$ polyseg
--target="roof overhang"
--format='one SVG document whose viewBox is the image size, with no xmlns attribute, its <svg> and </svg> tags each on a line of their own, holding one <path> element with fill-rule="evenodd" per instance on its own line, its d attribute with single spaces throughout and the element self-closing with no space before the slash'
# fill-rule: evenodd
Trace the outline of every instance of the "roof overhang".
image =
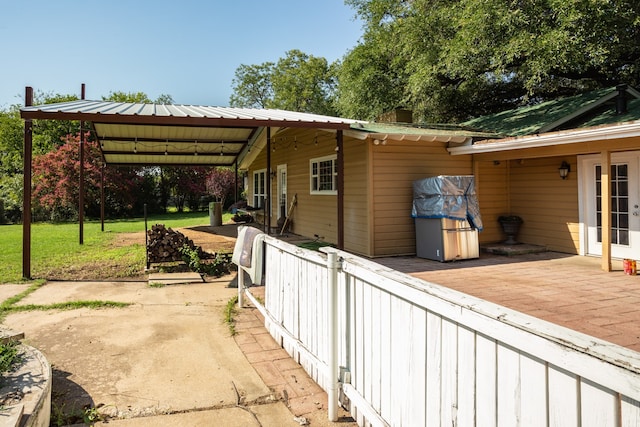
<svg viewBox="0 0 640 427">
<path fill-rule="evenodd" d="M 451 155 L 457 155 L 489 153 L 505 152 L 525 149 L 556 146 L 581 143 L 638 137 L 640 136 L 640 120 L 626 123 L 590 128 L 568 130 L 520 137 L 507 138 L 496 140 L 486 140 L 478 142 L 472 145 L 466 145 L 447 148 Z"/>
<path fill-rule="evenodd" d="M 327 116 L 278 110 L 178 105 L 166 105 L 81 100 L 69 102 L 26 107 L 21 108 L 21 117 L 26 120 L 36 119 L 49 120 L 70 120 L 90 122 L 94 136 L 99 142 L 106 164 L 131 165 L 231 166 L 238 163 L 250 150 L 251 145 L 266 127 L 278 128 L 287 127 L 346 130 L 357 121 Z"/>
</svg>

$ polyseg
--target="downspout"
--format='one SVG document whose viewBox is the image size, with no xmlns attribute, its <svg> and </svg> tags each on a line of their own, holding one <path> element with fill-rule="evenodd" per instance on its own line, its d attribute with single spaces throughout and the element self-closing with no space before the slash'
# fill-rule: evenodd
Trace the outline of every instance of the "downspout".
<svg viewBox="0 0 640 427">
<path fill-rule="evenodd" d="M 31 119 L 26 119 L 25 123 L 23 153 L 23 257 L 22 261 L 23 267 L 23 279 L 31 279 L 31 218 L 32 180 L 32 137 L 33 123 Z M 29 107 L 33 105 L 33 87 L 25 87 L 25 106 Z"/>
<path fill-rule="evenodd" d="M 337 154 L 337 225 L 338 241 L 337 243 L 338 249 L 344 250 L 344 164 L 343 141 L 343 130 L 337 130 L 336 136 L 337 144 L 336 148 Z"/>
</svg>

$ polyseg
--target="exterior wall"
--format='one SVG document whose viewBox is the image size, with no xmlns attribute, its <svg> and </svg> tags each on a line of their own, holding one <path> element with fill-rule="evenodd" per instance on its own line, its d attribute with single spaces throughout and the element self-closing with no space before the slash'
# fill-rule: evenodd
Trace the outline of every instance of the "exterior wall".
<svg viewBox="0 0 640 427">
<path fill-rule="evenodd" d="M 496 161 L 475 159 L 476 167 L 480 208 L 485 229 L 479 236 L 481 244 L 503 241 L 505 237 L 497 220 L 498 216 L 508 214 L 519 215 L 524 220 L 516 240 L 521 242 L 544 246 L 553 251 L 575 254 L 579 253 L 579 222 L 578 191 L 577 158 L 574 154 L 565 156 L 504 160 Z M 559 177 L 558 168 L 563 160 L 570 164 L 572 172 L 565 181 Z"/>
<path fill-rule="evenodd" d="M 498 216 L 509 213 L 509 198 L 508 161 L 492 162 L 494 161 L 486 161 L 482 162 L 476 162 L 475 166 L 476 186 L 480 210 L 484 228 L 478 235 L 480 244 L 496 242 L 503 240 L 505 238 L 497 221 Z"/>
<path fill-rule="evenodd" d="M 297 194 L 297 204 L 291 216 L 292 225 L 291 232 L 312 238 L 316 235 L 321 236 L 324 241 L 336 244 L 338 231 L 337 216 L 337 196 L 310 194 L 310 159 L 336 154 L 336 132 L 301 129 L 288 129 L 271 136 L 272 140 L 271 165 L 274 171 L 278 165 L 287 164 L 287 182 L 288 208 L 294 195 Z M 368 255 L 370 246 L 368 196 L 366 173 L 368 166 L 365 143 L 361 141 L 345 136 L 343 140 L 345 161 L 344 193 L 345 249 L 352 252 Z M 253 171 L 265 169 L 267 163 L 266 148 L 258 155 L 248 171 L 249 176 L 248 201 L 253 194 Z M 277 205 L 278 188 L 275 177 L 271 182 L 272 218 L 271 225 L 275 227 L 279 216 Z"/>
<path fill-rule="evenodd" d="M 577 170 L 577 156 L 569 157 L 554 157 L 535 159 L 526 159 L 521 162 L 514 160 L 510 161 L 510 189 L 511 213 L 522 217 L 523 221 L 518 237 L 519 241 L 545 246 L 553 251 L 577 254 L 579 249 L 578 175 L 574 172 L 569 174 L 567 179 L 563 180 L 559 177 L 558 168 L 564 159 L 570 164 L 572 172 Z"/>
<path fill-rule="evenodd" d="M 441 175 L 468 175 L 473 174 L 471 156 L 452 156 L 447 152 L 445 142 L 419 142 L 387 140 L 385 145 L 371 145 L 372 171 L 372 184 L 373 256 L 383 256 L 409 254 L 415 254 L 416 249 L 414 219 L 410 217 L 413 195 L 412 184 L 414 180 Z"/>
</svg>

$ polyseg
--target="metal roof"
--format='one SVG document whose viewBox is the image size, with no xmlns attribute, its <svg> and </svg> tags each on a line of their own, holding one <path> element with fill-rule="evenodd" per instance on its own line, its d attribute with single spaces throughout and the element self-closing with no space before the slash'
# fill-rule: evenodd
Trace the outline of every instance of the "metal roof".
<svg viewBox="0 0 640 427">
<path fill-rule="evenodd" d="M 248 145 L 258 136 L 264 127 L 289 127 L 345 130 L 358 121 L 321 115 L 278 110 L 182 105 L 166 105 L 84 100 L 68 102 L 25 107 L 21 108 L 21 118 L 26 119 L 74 120 L 90 122 L 95 137 L 100 143 L 105 162 L 109 164 L 132 165 L 188 165 L 231 166 L 246 154 Z"/>
</svg>

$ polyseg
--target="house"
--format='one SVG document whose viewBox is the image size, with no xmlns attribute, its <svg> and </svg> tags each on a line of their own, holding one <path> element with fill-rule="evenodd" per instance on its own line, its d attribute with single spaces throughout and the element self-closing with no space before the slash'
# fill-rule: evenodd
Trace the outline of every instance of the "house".
<svg viewBox="0 0 640 427">
<path fill-rule="evenodd" d="M 469 131 L 457 126 L 438 126 L 426 127 L 381 123 L 368 123 L 360 122 L 343 131 L 341 147 L 337 141 L 336 131 L 324 130 L 284 128 L 272 134 L 268 150 L 266 137 L 257 139 L 256 145 L 248 148 L 255 155 L 242 158 L 238 167 L 248 173 L 248 201 L 255 207 L 262 207 L 262 200 L 266 198 L 266 180 L 271 180 L 271 226 L 276 227 L 278 219 L 286 215 L 293 196 L 297 197 L 290 219 L 292 232 L 305 236 L 318 236 L 327 242 L 337 244 L 350 252 L 370 257 L 396 255 L 415 254 L 415 238 L 414 221 L 411 214 L 413 180 L 445 174 L 468 175 L 473 173 L 472 155 L 453 156 L 446 150 L 450 147 L 465 144 L 479 138 L 488 138 L 491 134 Z M 338 165 L 341 157 L 344 165 Z"/>
<path fill-rule="evenodd" d="M 631 258 L 640 251 L 640 201 L 639 197 L 640 137 L 640 92 L 624 85 L 474 119 L 459 126 L 427 126 L 393 123 L 354 123 L 337 138 L 334 130 L 281 128 L 272 132 L 269 142 L 262 134 L 240 159 L 239 168 L 247 172 L 249 201 L 260 207 L 267 187 L 271 189 L 271 225 L 275 227 L 278 219 L 286 215 L 292 196 L 297 195 L 297 203 L 291 212 L 292 231 L 303 236 L 317 236 L 348 251 L 370 257 L 415 254 L 415 230 L 411 216 L 412 182 L 421 178 L 442 175 L 474 175 L 485 230 L 480 235 L 480 244 L 504 240 L 496 217 L 506 214 L 519 215 L 524 221 L 519 236 L 520 241 L 544 246 L 550 250 L 575 254 L 603 256 L 603 264 L 612 257 Z M 568 165 L 568 175 L 562 179 L 558 168 Z M 607 182 L 611 182 L 611 193 L 607 195 Z"/>
</svg>

